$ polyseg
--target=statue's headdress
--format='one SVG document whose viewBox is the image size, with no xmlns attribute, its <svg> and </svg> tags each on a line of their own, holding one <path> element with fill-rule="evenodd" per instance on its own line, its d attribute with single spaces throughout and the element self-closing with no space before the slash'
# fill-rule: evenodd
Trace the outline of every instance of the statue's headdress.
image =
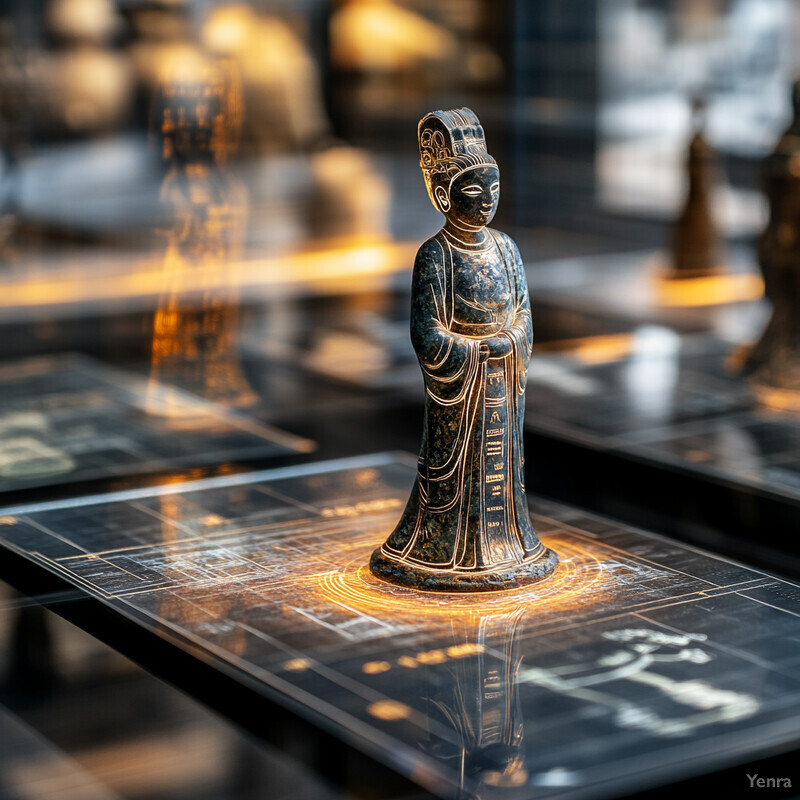
<svg viewBox="0 0 800 800">
<path fill-rule="evenodd" d="M 445 111 L 439 110 L 428 114 L 419 122 L 418 131 L 420 154 L 420 164 L 428 193 L 435 206 L 434 190 L 437 185 L 448 184 L 454 177 L 467 168 L 483 165 L 497 166 L 494 158 L 487 152 L 484 132 L 479 120 L 469 107 Z"/>
<path fill-rule="evenodd" d="M 192 135 L 203 132 L 208 134 L 208 153 L 218 163 L 222 163 L 237 150 L 243 114 L 240 77 L 234 64 L 227 60 L 208 58 L 200 54 L 182 53 L 169 61 L 162 71 L 160 83 L 151 111 L 151 136 L 160 139 L 163 160 L 170 161 L 179 150 L 187 156 L 194 146 Z"/>
</svg>

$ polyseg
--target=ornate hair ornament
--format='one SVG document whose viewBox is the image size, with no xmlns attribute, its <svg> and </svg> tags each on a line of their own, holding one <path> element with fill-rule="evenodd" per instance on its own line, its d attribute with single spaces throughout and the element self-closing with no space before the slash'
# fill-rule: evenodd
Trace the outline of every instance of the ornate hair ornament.
<svg viewBox="0 0 800 800">
<path fill-rule="evenodd" d="M 497 166 L 494 158 L 487 153 L 484 131 L 475 113 L 469 107 L 445 111 L 435 111 L 428 114 L 419 122 L 418 135 L 420 154 L 420 164 L 429 196 L 435 205 L 434 192 L 435 185 L 450 182 L 456 175 L 471 167 L 483 165 Z"/>
</svg>

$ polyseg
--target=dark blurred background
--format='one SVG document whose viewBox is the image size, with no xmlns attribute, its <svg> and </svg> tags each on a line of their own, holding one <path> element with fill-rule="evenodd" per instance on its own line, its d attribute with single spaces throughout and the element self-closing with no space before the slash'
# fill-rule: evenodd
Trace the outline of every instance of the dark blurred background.
<svg viewBox="0 0 800 800">
<path fill-rule="evenodd" d="M 770 312 L 755 246 L 768 221 L 764 163 L 792 118 L 792 85 L 799 69 L 800 5 L 788 0 L 157 0 L 0 0 L 0 491 L 7 504 L 129 486 L 135 478 L 182 480 L 190 469 L 240 469 L 249 465 L 419 447 L 422 383 L 407 333 L 410 278 L 416 248 L 442 225 L 426 196 L 418 162 L 416 123 L 427 111 L 468 106 L 478 114 L 501 172 L 501 203 L 494 225 L 514 237 L 527 267 L 536 324 L 538 397 L 562 409 L 560 396 L 603 402 L 603 377 L 586 371 L 631 357 L 622 379 L 633 401 L 613 401 L 615 436 L 638 422 L 673 423 L 673 392 L 707 415 L 711 396 L 728 398 L 713 411 L 749 407 L 729 384 L 681 393 L 674 371 L 687 342 L 714 340 L 716 367 L 757 339 Z M 3 586 L 0 601 L 0 798 L 218 798 L 343 797 L 342 790 L 250 738 L 84 633 Z M 741 557 L 750 552 L 753 515 L 778 515 L 788 531 L 800 496 L 800 460 L 796 435 L 775 463 L 764 461 L 795 427 L 781 417 L 769 440 L 734 421 L 709 445 L 691 439 L 678 454 L 688 465 L 735 464 L 739 481 L 761 481 L 752 494 L 710 495 L 741 539 L 727 540 L 700 501 L 657 500 L 637 512 L 622 487 L 634 473 L 616 461 L 601 489 L 598 440 L 589 438 L 586 485 L 579 484 L 585 430 L 562 451 L 558 427 L 530 433 L 559 468 L 533 464 L 533 488 L 633 519 Z M 712 255 L 707 274 L 673 274 L 696 240 Z M 781 537 L 766 542 L 761 564 L 797 565 Z M 305 744 L 286 732 L 287 750 L 301 752 Z M 598 420 L 595 407 L 576 406 L 582 419 Z M 704 483 L 691 473 L 682 477 L 704 495 Z M 674 232 L 688 213 L 687 240 Z M 240 438 L 221 446 L 232 425 Z"/>
</svg>

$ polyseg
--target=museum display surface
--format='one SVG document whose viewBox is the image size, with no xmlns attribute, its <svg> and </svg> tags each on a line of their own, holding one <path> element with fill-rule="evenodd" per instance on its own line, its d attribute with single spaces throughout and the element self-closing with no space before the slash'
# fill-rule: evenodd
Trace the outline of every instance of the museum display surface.
<svg viewBox="0 0 800 800">
<path fill-rule="evenodd" d="M 759 548 L 766 548 L 761 564 L 796 574 L 798 566 L 791 544 L 800 521 L 800 461 L 798 457 L 798 421 L 796 413 L 760 406 L 748 383 L 729 365 L 736 349 L 708 334 L 682 337 L 663 328 L 643 328 L 628 338 L 625 355 L 594 361 L 590 353 L 539 355 L 528 376 L 527 446 L 547 458 L 546 470 L 533 466 L 538 484 L 608 513 L 616 513 L 644 525 L 667 512 L 693 521 L 691 540 L 708 545 L 722 534 L 729 553 L 752 560 Z M 613 471 L 599 469 L 603 463 L 614 464 Z"/>
<path fill-rule="evenodd" d="M 69 585 L 116 613 L 93 629 L 129 623 L 168 643 L 167 650 L 185 651 L 220 674 L 219 681 L 194 690 L 201 695 L 220 691 L 226 677 L 244 686 L 249 697 L 251 726 L 259 727 L 259 698 L 285 705 L 441 796 L 519 797 L 574 796 L 639 788 L 669 775 L 672 780 L 749 759 L 772 748 L 796 747 L 800 734 L 797 653 L 781 644 L 798 637 L 798 586 L 716 557 L 558 504 L 532 499 L 533 520 L 544 542 L 561 555 L 551 580 L 504 592 L 432 593 L 386 583 L 365 568 L 370 552 L 394 524 L 414 477 L 414 458 L 379 455 L 2 510 L 1 546 L 27 562 L 40 585 Z"/>
<path fill-rule="evenodd" d="M 383 800 L 470 799 L 674 800 L 675 796 L 797 798 L 800 785 L 800 416 L 798 412 L 798 4 L 772 1 L 560 0 L 1 0 L 0 5 L 0 799 Z"/>
<path fill-rule="evenodd" d="M 0 497 L 27 488 L 161 472 L 182 467 L 197 467 L 218 464 L 238 458 L 268 458 L 311 451 L 313 443 L 234 413 L 225 407 L 171 387 L 163 390 L 168 395 L 169 414 L 160 402 L 153 408 L 162 391 L 138 377 L 79 354 L 37 357 L 0 366 L 0 465 Z"/>
</svg>

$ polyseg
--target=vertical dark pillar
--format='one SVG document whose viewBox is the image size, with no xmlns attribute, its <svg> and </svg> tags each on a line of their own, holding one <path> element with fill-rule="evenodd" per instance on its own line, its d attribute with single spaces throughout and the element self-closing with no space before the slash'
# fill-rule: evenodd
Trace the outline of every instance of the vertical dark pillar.
<svg viewBox="0 0 800 800">
<path fill-rule="evenodd" d="M 21 598 L 13 619 L 9 641 L 9 660 L 3 676 L 3 693 L 7 695 L 7 702 L 16 701 L 23 703 L 53 689 L 59 680 L 53 639 L 50 629 L 47 613 L 42 606 L 35 605 Z"/>
<path fill-rule="evenodd" d="M 342 137 L 343 133 L 339 112 L 333 96 L 334 86 L 332 78 L 330 27 L 331 14 L 334 6 L 333 2 L 313 2 L 308 4 L 307 17 L 309 46 L 317 68 L 319 72 L 319 77 L 325 110 L 332 127 L 332 132 L 335 136 Z"/>
<path fill-rule="evenodd" d="M 599 0 L 508 0 L 508 61 L 511 127 L 512 181 L 516 226 L 549 225 L 568 227 L 580 224 L 580 219 L 594 204 L 599 88 Z"/>
</svg>

